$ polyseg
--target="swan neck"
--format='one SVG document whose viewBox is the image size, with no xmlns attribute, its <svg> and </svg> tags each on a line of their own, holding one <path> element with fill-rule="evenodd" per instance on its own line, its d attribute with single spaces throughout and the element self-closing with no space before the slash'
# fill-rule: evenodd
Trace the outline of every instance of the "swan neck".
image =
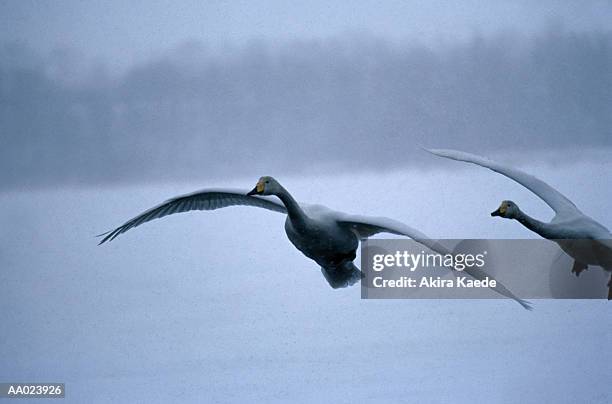
<svg viewBox="0 0 612 404">
<path fill-rule="evenodd" d="M 292 196 L 282 185 L 280 191 L 275 195 L 280 199 L 287 209 L 288 215 L 291 220 L 294 224 L 299 225 L 304 224 L 305 220 L 305 214 L 302 209 L 297 202 Z"/>
<path fill-rule="evenodd" d="M 520 211 L 516 218 L 523 226 L 545 238 L 547 238 L 546 224 L 538 220 L 533 218 L 521 211 Z"/>
</svg>

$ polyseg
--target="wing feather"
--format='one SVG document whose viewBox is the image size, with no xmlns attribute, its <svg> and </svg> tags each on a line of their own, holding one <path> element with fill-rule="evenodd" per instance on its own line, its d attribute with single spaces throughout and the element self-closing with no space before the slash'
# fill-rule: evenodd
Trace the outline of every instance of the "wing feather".
<svg viewBox="0 0 612 404">
<path fill-rule="evenodd" d="M 378 217 L 367 217 L 352 215 L 339 214 L 338 223 L 343 226 L 347 226 L 357 233 L 360 239 L 364 239 L 378 233 L 385 232 L 393 234 L 406 236 L 436 252 L 443 255 L 452 254 L 450 249 L 436 240 L 430 238 L 421 232 L 403 223 L 388 218 Z M 524 308 L 528 310 L 532 309 L 529 302 L 519 298 L 502 283 L 498 280 L 496 280 L 496 286 L 491 289 L 500 294 L 516 301 Z M 492 275 L 483 274 L 472 268 L 467 268 L 463 271 L 475 279 L 480 280 L 487 276 L 491 279 L 495 279 Z"/>
<path fill-rule="evenodd" d="M 228 190 L 208 189 L 185 195 L 176 197 L 148 210 L 126 222 L 122 225 L 113 230 L 99 235 L 104 237 L 99 244 L 111 241 L 121 234 L 144 223 L 173 214 L 196 210 L 212 210 L 237 205 L 258 207 L 281 213 L 287 213 L 286 208 L 279 202 L 263 197 L 246 195 L 247 191 L 239 190 Z"/>
<path fill-rule="evenodd" d="M 441 254 L 447 254 L 451 252 L 449 249 L 436 240 L 430 238 L 421 232 L 401 222 L 391 219 L 383 217 L 370 217 L 342 214 L 337 220 L 340 225 L 347 226 L 357 233 L 359 239 L 365 239 L 379 233 L 388 233 L 402 236 L 406 236 Z"/>
<path fill-rule="evenodd" d="M 538 196 L 554 210 L 558 217 L 567 218 L 582 214 L 578 208 L 565 196 L 543 181 L 522 171 L 501 164 L 484 157 L 464 152 L 447 149 L 424 149 L 427 151 L 438 156 L 474 164 L 484 167 L 501 174 L 524 186 Z"/>
</svg>

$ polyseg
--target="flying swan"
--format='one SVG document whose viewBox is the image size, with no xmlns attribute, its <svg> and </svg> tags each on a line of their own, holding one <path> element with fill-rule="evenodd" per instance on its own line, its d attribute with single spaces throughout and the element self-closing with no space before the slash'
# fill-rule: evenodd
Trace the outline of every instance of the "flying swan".
<svg viewBox="0 0 612 404">
<path fill-rule="evenodd" d="M 429 248 L 442 254 L 451 253 L 444 246 L 420 232 L 400 222 L 386 218 L 357 216 L 334 211 L 320 205 L 299 204 L 283 186 L 272 177 L 265 176 L 260 178 L 254 189 L 249 192 L 224 189 L 209 189 L 173 198 L 158 206 L 146 211 L 113 230 L 99 236 L 104 236 L 99 244 L 111 241 L 121 234 L 146 222 L 172 214 L 195 210 L 211 210 L 238 205 L 252 206 L 286 214 L 285 231 L 292 244 L 306 256 L 320 265 L 323 275 L 332 288 L 349 287 L 361 279 L 361 271 L 353 264 L 359 241 L 382 232 L 409 237 Z M 528 303 L 516 297 L 498 281 L 494 290 L 501 294 L 517 301 L 525 308 L 530 308 Z M 482 279 L 482 275 L 473 271 L 464 270 L 475 279 Z M 264 197 L 270 195 L 278 197 L 282 203 Z"/>
<path fill-rule="evenodd" d="M 514 168 L 510 168 L 481 156 L 454 150 L 444 149 L 425 149 L 431 153 L 438 156 L 479 165 L 501 174 L 517 182 L 534 193 L 553 209 L 556 215 L 549 223 L 538 221 L 520 210 L 516 203 L 508 200 L 502 202 L 498 209 L 491 213 L 491 216 L 498 216 L 508 219 L 514 219 L 530 230 L 547 239 L 555 241 L 565 252 L 575 260 L 572 271 L 577 276 L 590 265 L 601 266 L 604 270 L 612 272 L 612 235 L 608 229 L 583 213 L 567 198 L 549 185 L 539 179 Z M 612 275 L 608 285 L 608 300 L 612 300 Z"/>
</svg>

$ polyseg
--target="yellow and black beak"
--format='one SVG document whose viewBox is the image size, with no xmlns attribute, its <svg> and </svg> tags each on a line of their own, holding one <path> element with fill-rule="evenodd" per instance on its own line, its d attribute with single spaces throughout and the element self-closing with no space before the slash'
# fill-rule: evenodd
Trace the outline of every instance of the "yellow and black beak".
<svg viewBox="0 0 612 404">
<path fill-rule="evenodd" d="M 502 203 L 498 209 L 491 213 L 491 216 L 495 217 L 496 216 L 502 216 L 506 213 L 507 207 L 508 206 L 504 203 Z"/>
<path fill-rule="evenodd" d="M 255 187 L 254 189 L 247 193 L 247 196 L 256 195 L 260 195 L 263 193 L 264 189 L 264 183 L 261 181 L 259 181 Z"/>
</svg>

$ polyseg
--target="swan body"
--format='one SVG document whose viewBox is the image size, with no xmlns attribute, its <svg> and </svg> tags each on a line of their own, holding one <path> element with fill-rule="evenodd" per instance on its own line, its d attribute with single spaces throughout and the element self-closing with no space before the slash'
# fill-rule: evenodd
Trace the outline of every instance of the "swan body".
<svg viewBox="0 0 612 404">
<path fill-rule="evenodd" d="M 278 183 L 273 177 L 261 177 L 254 189 L 250 191 L 223 189 L 208 189 L 171 199 L 139 215 L 113 230 L 99 236 L 104 236 L 99 244 L 111 241 L 121 234 L 146 222 L 172 214 L 194 210 L 213 210 L 230 206 L 243 205 L 262 208 L 287 215 L 285 222 L 285 231 L 292 244 L 307 257 L 316 262 L 321 268 L 322 273 L 332 289 L 351 286 L 362 278 L 361 271 L 353 264 L 360 241 L 382 232 L 409 237 L 434 251 L 444 254 L 451 253 L 447 248 L 416 230 L 400 222 L 388 218 L 353 215 L 335 211 L 320 205 L 309 205 L 296 202 L 289 192 Z M 515 300 L 525 308 L 530 309 L 529 303 L 518 298 L 499 282 L 493 290 Z M 466 270 L 465 272 L 477 279 L 482 279 L 484 275 L 477 272 Z M 268 197 L 277 196 L 282 203 Z"/>
<path fill-rule="evenodd" d="M 285 223 L 285 231 L 292 244 L 306 256 L 310 258 L 323 267 L 329 267 L 337 264 L 345 258 L 353 257 L 354 260 L 359 241 L 357 236 L 351 231 L 340 225 L 336 219 L 338 214 L 320 205 L 304 206 L 305 226 L 293 222 L 290 216 L 287 216 Z"/>
<path fill-rule="evenodd" d="M 607 228 L 579 210 L 573 202 L 552 187 L 541 180 L 519 170 L 501 164 L 480 156 L 455 150 L 441 149 L 425 149 L 431 153 L 438 156 L 479 165 L 501 174 L 524 186 L 538 196 L 554 210 L 555 215 L 551 221 L 547 223 L 533 218 L 521 211 L 517 204 L 512 201 L 503 201 L 498 209 L 490 215 L 519 221 L 523 226 L 545 238 L 556 242 L 562 250 L 576 260 L 572 270 L 577 276 L 590 265 L 601 266 L 604 270 L 612 272 L 612 235 Z M 608 299 L 612 299 L 612 276 L 608 285 Z"/>
</svg>

